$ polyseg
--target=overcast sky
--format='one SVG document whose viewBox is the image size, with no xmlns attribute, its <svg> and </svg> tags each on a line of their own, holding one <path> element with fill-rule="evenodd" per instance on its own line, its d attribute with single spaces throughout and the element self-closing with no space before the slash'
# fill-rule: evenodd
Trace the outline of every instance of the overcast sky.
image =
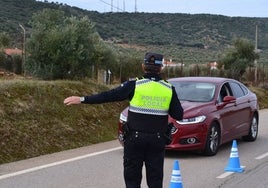
<svg viewBox="0 0 268 188">
<path fill-rule="evenodd" d="M 56 2 L 78 7 L 84 9 L 92 11 L 105 12 L 121 12 L 124 10 L 127 12 L 135 12 L 136 9 L 138 13 L 139 12 L 146 12 L 153 13 L 151 12 L 166 13 L 184 13 L 195 14 L 204 13 L 220 15 L 231 16 L 254 17 L 264 17 L 268 18 L 268 0 L 52 0 L 48 0 L 48 2 Z"/>
</svg>

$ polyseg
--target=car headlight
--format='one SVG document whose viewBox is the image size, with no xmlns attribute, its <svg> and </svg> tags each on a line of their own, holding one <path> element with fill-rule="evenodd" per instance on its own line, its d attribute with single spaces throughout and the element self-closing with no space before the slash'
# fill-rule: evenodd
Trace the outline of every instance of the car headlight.
<svg viewBox="0 0 268 188">
<path fill-rule="evenodd" d="M 120 115 L 120 121 L 122 122 L 126 122 L 127 120 L 127 116 L 122 113 Z"/>
<path fill-rule="evenodd" d="M 185 119 L 178 121 L 176 121 L 177 123 L 182 125 L 191 124 L 199 123 L 203 122 L 206 118 L 207 117 L 203 115 L 201 116 L 194 117 L 186 119 Z"/>
</svg>

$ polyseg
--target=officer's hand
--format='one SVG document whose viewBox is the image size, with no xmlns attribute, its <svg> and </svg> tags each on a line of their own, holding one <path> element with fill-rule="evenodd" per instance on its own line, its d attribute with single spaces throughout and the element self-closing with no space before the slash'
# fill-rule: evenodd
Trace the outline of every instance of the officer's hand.
<svg viewBox="0 0 268 188">
<path fill-rule="evenodd" d="M 67 105 L 80 104 L 81 103 L 80 98 L 79 96 L 69 96 L 71 97 L 67 97 L 64 101 L 64 104 Z"/>
</svg>

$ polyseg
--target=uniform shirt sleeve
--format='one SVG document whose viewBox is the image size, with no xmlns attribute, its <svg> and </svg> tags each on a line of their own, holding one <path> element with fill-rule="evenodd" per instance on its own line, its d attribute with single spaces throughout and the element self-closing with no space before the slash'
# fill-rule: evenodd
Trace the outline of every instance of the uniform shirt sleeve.
<svg viewBox="0 0 268 188">
<path fill-rule="evenodd" d="M 180 100 L 179 100 L 176 92 L 174 87 L 172 87 L 172 97 L 169 110 L 169 115 L 173 118 L 177 120 L 182 120 L 183 118 L 183 113 L 184 111 L 181 105 Z"/>
<path fill-rule="evenodd" d="M 111 90 L 107 91 L 97 94 L 89 96 L 85 96 L 85 99 L 83 103 L 88 104 L 97 104 L 110 102 L 121 101 L 132 98 L 132 97 L 134 93 L 135 85 L 135 81 L 129 81 L 122 83 L 120 86 Z"/>
</svg>

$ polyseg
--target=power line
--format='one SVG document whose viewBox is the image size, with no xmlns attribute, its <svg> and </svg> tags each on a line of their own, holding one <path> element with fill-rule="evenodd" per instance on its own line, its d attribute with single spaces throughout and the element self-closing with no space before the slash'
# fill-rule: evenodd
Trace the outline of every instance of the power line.
<svg viewBox="0 0 268 188">
<path fill-rule="evenodd" d="M 119 11 L 120 10 L 121 11 L 125 11 L 117 6 L 114 6 L 113 4 L 113 0 L 111 0 L 111 3 L 108 3 L 102 0 L 100 0 L 101 2 L 106 4 L 110 6 L 111 6 L 111 12 L 113 12 L 113 8 L 117 9 Z"/>
<path fill-rule="evenodd" d="M 111 12 L 113 12 L 113 8 L 117 9 L 117 11 L 120 11 L 125 12 L 125 0 L 123 0 L 123 9 L 119 8 L 118 4 L 117 6 L 114 6 L 113 4 L 113 0 L 111 0 L 111 3 L 108 3 L 103 0 L 100 0 L 101 2 L 107 5 L 111 6 Z M 135 0 L 135 4 L 134 11 L 136 14 L 138 12 L 137 7 L 137 0 Z"/>
</svg>

